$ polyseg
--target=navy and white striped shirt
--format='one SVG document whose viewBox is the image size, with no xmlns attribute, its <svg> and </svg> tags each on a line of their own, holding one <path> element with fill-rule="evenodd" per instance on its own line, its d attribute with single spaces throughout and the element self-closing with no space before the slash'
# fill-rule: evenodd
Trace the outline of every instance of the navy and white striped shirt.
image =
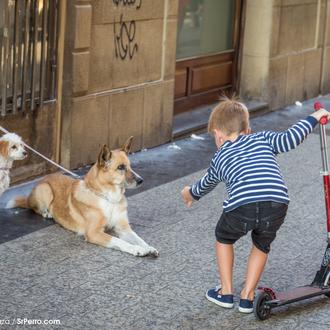
<svg viewBox="0 0 330 330">
<path fill-rule="evenodd" d="M 228 197 L 223 204 L 223 208 L 226 213 L 244 204 L 261 201 L 274 201 L 288 204 L 289 200 L 288 191 L 283 179 L 276 157 L 277 154 L 288 151 L 297 147 L 313 129 L 318 122 L 314 117 L 309 116 L 305 119 L 300 121 L 284 132 L 276 132 L 266 131 L 248 135 L 240 135 L 234 142 L 226 141 L 215 154 L 211 162 L 209 169 L 202 179 L 190 188 L 191 195 L 197 200 L 212 190 L 220 182 L 224 182 L 226 185 Z"/>
</svg>

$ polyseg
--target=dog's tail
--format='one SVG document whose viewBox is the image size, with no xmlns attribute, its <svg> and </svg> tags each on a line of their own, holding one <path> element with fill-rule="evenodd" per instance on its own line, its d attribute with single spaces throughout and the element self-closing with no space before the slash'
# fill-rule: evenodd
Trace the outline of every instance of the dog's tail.
<svg viewBox="0 0 330 330">
<path fill-rule="evenodd" d="M 22 208 L 29 208 L 28 198 L 24 196 L 19 196 L 21 197 L 16 197 L 15 199 L 8 201 L 6 205 L 6 209 L 9 209 L 17 207 Z"/>
</svg>

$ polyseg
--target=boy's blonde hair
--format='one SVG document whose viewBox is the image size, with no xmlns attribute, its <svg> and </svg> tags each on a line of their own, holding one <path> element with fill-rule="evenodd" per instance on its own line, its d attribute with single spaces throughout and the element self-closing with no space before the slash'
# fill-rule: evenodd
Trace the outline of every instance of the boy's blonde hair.
<svg viewBox="0 0 330 330">
<path fill-rule="evenodd" d="M 239 133 L 248 129 L 249 127 L 249 114 L 246 106 L 242 103 L 234 99 L 226 97 L 222 97 L 219 104 L 214 108 L 209 118 L 208 127 L 208 132 L 213 135 L 214 129 L 218 129 L 222 131 L 225 135 L 230 135 L 234 133 Z"/>
</svg>

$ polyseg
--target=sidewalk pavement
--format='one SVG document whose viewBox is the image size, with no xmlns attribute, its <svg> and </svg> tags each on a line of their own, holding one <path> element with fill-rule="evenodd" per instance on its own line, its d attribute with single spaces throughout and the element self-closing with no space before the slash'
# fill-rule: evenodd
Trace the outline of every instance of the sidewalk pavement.
<svg viewBox="0 0 330 330">
<path fill-rule="evenodd" d="M 206 290 L 218 284 L 214 248 L 214 229 L 222 210 L 221 204 L 225 194 L 223 185 L 219 185 L 213 192 L 194 204 L 193 209 L 187 209 L 181 201 L 180 192 L 183 186 L 194 182 L 204 174 L 204 169 L 179 178 L 171 182 L 161 184 L 128 198 L 130 220 L 137 233 L 160 251 L 159 259 L 139 258 L 86 243 L 82 238 L 56 225 L 52 225 L 0 245 L 0 319 L 58 319 L 61 323 L 57 329 L 241 329 L 330 329 L 330 298 L 321 297 L 274 310 L 271 318 L 263 322 L 256 321 L 253 315 L 238 314 L 237 308 L 228 311 L 207 301 L 204 296 Z M 316 131 L 297 149 L 279 157 L 279 161 L 288 186 L 291 199 L 288 215 L 273 245 L 268 264 L 260 284 L 280 291 L 288 288 L 310 283 L 319 267 L 326 245 L 326 228 L 322 179 L 319 175 L 321 164 L 319 137 Z M 247 235 L 236 244 L 235 274 L 234 281 L 237 297 L 244 280 L 245 266 L 251 242 Z M 284 116 L 288 126 L 308 111 L 310 103 L 306 102 L 306 108 L 285 112 L 284 111 L 263 116 L 263 122 L 272 126 Z M 7 327 L 9 329 L 22 329 L 19 325 Z M 210 143 L 207 139 L 198 143 Z M 199 158 L 198 150 L 193 157 Z M 177 167 L 184 166 L 184 163 L 178 163 Z M 181 150 L 168 150 L 174 153 Z M 28 327 L 38 329 L 42 326 Z"/>
</svg>

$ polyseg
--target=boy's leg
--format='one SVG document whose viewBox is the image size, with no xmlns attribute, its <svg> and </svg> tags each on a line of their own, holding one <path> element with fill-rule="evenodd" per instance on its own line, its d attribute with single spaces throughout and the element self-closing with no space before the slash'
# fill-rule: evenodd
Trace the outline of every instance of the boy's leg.
<svg viewBox="0 0 330 330">
<path fill-rule="evenodd" d="M 270 250 L 271 243 L 274 241 L 277 232 L 281 226 L 285 218 L 288 206 L 285 204 L 274 202 L 267 202 L 267 206 L 264 202 L 260 210 L 260 222 L 257 228 L 253 229 L 251 233 L 253 244 L 248 261 L 245 285 L 241 293 L 241 298 L 252 300 L 254 299 L 254 292 L 261 276 L 268 258 L 268 254 Z"/>
<path fill-rule="evenodd" d="M 225 295 L 232 294 L 233 289 L 232 288 L 233 269 L 234 255 L 233 244 L 225 244 L 216 242 L 216 251 L 217 261 L 221 283 L 221 294 Z"/>
<path fill-rule="evenodd" d="M 232 290 L 232 273 L 234 253 L 233 252 L 233 245 L 221 243 L 217 241 L 216 246 L 217 263 L 218 263 L 220 277 L 221 279 L 221 288 L 219 291 L 218 287 L 207 290 L 206 294 L 206 298 L 210 301 L 222 307 L 227 308 L 233 308 L 234 304 Z"/>
<path fill-rule="evenodd" d="M 245 299 L 254 300 L 254 295 L 255 289 L 263 272 L 265 266 L 267 261 L 268 255 L 259 249 L 253 244 L 248 261 L 247 267 L 246 278 L 246 282 L 244 287 L 241 293 L 241 298 Z"/>
</svg>

